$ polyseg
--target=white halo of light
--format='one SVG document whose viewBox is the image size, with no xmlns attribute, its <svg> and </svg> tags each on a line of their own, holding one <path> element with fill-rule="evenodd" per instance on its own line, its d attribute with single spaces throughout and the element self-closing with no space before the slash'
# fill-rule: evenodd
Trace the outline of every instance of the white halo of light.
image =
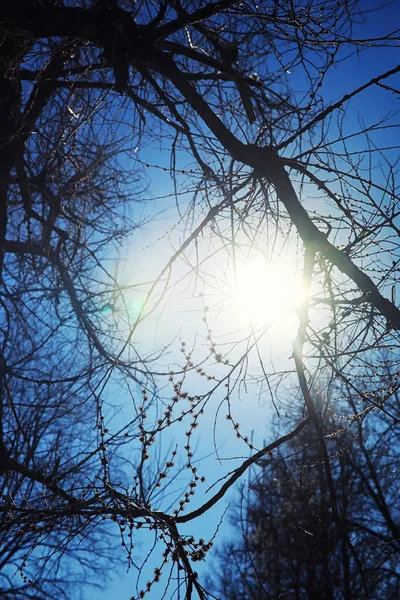
<svg viewBox="0 0 400 600">
<path fill-rule="evenodd" d="M 269 262 L 260 258 L 245 261 L 237 270 L 233 287 L 238 311 L 255 325 L 271 325 L 277 331 L 285 332 L 294 331 L 298 324 L 298 310 L 307 297 L 301 280 L 289 266 L 282 262 Z"/>
</svg>

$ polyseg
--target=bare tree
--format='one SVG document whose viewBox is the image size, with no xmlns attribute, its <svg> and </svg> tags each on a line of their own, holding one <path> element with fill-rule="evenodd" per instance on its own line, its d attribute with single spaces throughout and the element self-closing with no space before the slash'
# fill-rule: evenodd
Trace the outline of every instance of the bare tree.
<svg viewBox="0 0 400 600">
<path fill-rule="evenodd" d="M 7 564 L 20 565 L 25 588 L 44 595 L 63 585 L 64 575 L 57 581 L 40 568 L 37 583 L 27 559 L 36 556 L 36 563 L 65 565 L 64 554 L 73 556 L 75 539 L 85 539 L 84 551 L 97 547 L 96 535 L 111 545 L 114 529 L 131 566 L 136 529 L 151 529 L 163 549 L 152 578 L 135 593 L 142 598 L 163 576 L 170 594 L 208 596 L 192 565 L 203 559 L 212 544 L 180 533 L 180 527 L 209 512 L 252 464 L 300 434 L 308 424 L 314 429 L 327 490 L 327 515 L 346 545 L 351 543 L 340 519 L 340 499 L 320 416 L 313 399 L 315 372 L 340 381 L 348 393 L 364 400 L 360 440 L 372 409 L 383 410 L 398 387 L 396 359 L 400 314 L 396 304 L 398 232 L 397 141 L 387 141 L 399 122 L 393 111 L 375 118 L 367 111 L 356 125 L 345 118 L 370 90 L 389 98 L 398 93 L 399 65 L 379 71 L 331 102 L 323 90 L 333 68 L 344 69 L 350 54 L 398 48 L 398 33 L 389 29 L 381 36 L 362 35 L 362 21 L 368 13 L 363 0 L 282 2 L 192 1 L 111 1 L 5 0 L 0 7 L 1 36 L 0 91 L 3 118 L 0 127 L 1 420 L 0 425 L 0 467 L 3 474 L 2 528 L 11 542 Z M 295 344 L 286 348 L 290 367 L 268 366 L 261 342 L 269 332 L 269 320 L 226 337 L 223 347 L 212 326 L 226 306 L 227 272 L 239 270 L 241 260 L 260 248 L 269 262 L 280 252 L 295 248 L 304 294 Z M 147 296 L 132 320 L 126 300 L 137 281 L 123 286 L 116 273 L 117 253 L 140 222 L 133 209 L 144 195 L 146 166 L 171 175 L 171 189 L 185 234 L 155 279 L 143 288 Z M 175 281 L 184 278 L 200 298 L 206 348 L 182 340 L 182 359 L 173 370 L 166 366 L 162 347 L 146 355 L 137 345 L 139 327 L 164 306 Z M 235 399 L 255 385 L 274 399 L 295 377 L 294 395 L 299 386 L 309 417 L 263 448 L 256 448 L 235 418 Z M 204 478 L 194 458 L 195 439 L 205 413 L 217 424 L 222 407 L 248 458 L 235 468 L 210 498 L 189 512 L 184 512 Z M 390 388 L 382 389 L 378 375 L 382 347 L 390 354 Z M 116 390 L 133 404 L 128 418 L 121 424 L 116 417 Z M 376 505 L 385 519 L 385 503 L 380 500 L 379 478 L 372 468 L 366 478 L 375 478 Z M 162 441 L 163 430 L 175 427 L 177 444 L 166 450 Z M 372 368 L 368 393 L 357 383 L 366 363 Z M 211 258 L 220 260 L 222 276 L 207 272 Z M 184 468 L 184 492 L 173 484 Z M 187 265 L 185 278 L 175 268 L 179 261 Z M 111 521 L 109 539 L 98 532 Z M 21 592 L 11 579 L 5 587 Z"/>
<path fill-rule="evenodd" d="M 337 496 L 341 528 L 333 526 L 330 507 L 329 486 L 317 437 L 310 428 L 304 430 L 282 450 L 259 462 L 247 485 L 243 487 L 232 522 L 238 534 L 218 552 L 218 564 L 210 574 L 210 587 L 219 598 L 344 598 L 395 598 L 399 595 L 400 575 L 398 568 L 398 490 L 393 484 L 393 475 L 398 469 L 398 444 L 391 416 L 381 411 L 369 415 L 368 425 L 364 426 L 365 414 L 353 411 L 356 400 L 355 393 L 347 393 L 351 403 L 346 407 L 335 389 L 330 388 L 337 401 L 336 411 L 341 405 L 340 415 L 336 414 L 317 398 L 316 403 L 329 455 L 334 485 Z M 295 414 L 301 408 L 298 404 L 283 420 L 275 419 L 275 435 L 288 427 L 287 420 L 292 421 Z M 398 414 L 398 397 L 390 402 L 392 414 Z"/>
</svg>

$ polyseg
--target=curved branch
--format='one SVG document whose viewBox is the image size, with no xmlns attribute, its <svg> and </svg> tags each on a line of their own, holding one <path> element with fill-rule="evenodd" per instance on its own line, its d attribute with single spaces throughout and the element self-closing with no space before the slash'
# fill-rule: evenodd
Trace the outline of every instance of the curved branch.
<svg viewBox="0 0 400 600">
<path fill-rule="evenodd" d="M 200 516 L 206 512 L 222 498 L 228 490 L 244 473 L 249 467 L 271 451 L 297 436 L 304 427 L 308 424 L 309 420 L 308 417 L 299 423 L 299 424 L 294 430 L 265 447 L 248 459 L 243 462 L 241 466 L 236 469 L 228 480 L 222 485 L 220 489 L 212 498 L 199 508 L 183 516 L 179 516 L 175 519 L 176 523 L 184 523 L 192 520 Z"/>
</svg>

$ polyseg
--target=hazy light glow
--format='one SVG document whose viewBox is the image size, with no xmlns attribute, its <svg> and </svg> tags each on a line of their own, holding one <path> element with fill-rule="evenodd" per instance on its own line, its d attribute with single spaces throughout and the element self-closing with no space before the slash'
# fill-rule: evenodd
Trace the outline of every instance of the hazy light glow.
<svg viewBox="0 0 400 600">
<path fill-rule="evenodd" d="M 238 271 L 236 276 L 235 295 L 239 305 L 239 309 L 253 324 L 272 324 L 279 330 L 294 330 L 298 323 L 297 310 L 305 299 L 306 295 L 301 282 L 292 269 L 283 263 L 269 263 L 261 259 L 248 261 Z"/>
</svg>

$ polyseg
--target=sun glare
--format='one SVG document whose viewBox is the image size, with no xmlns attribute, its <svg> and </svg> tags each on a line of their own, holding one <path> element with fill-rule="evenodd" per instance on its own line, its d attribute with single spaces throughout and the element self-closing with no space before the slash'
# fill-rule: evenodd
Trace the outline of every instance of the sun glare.
<svg viewBox="0 0 400 600">
<path fill-rule="evenodd" d="M 235 293 L 239 309 L 253 324 L 271 324 L 281 331 L 294 331 L 298 323 L 297 310 L 306 297 L 301 281 L 289 267 L 283 263 L 267 263 L 265 260 L 257 260 L 248 261 L 239 269 L 236 276 Z"/>
</svg>

